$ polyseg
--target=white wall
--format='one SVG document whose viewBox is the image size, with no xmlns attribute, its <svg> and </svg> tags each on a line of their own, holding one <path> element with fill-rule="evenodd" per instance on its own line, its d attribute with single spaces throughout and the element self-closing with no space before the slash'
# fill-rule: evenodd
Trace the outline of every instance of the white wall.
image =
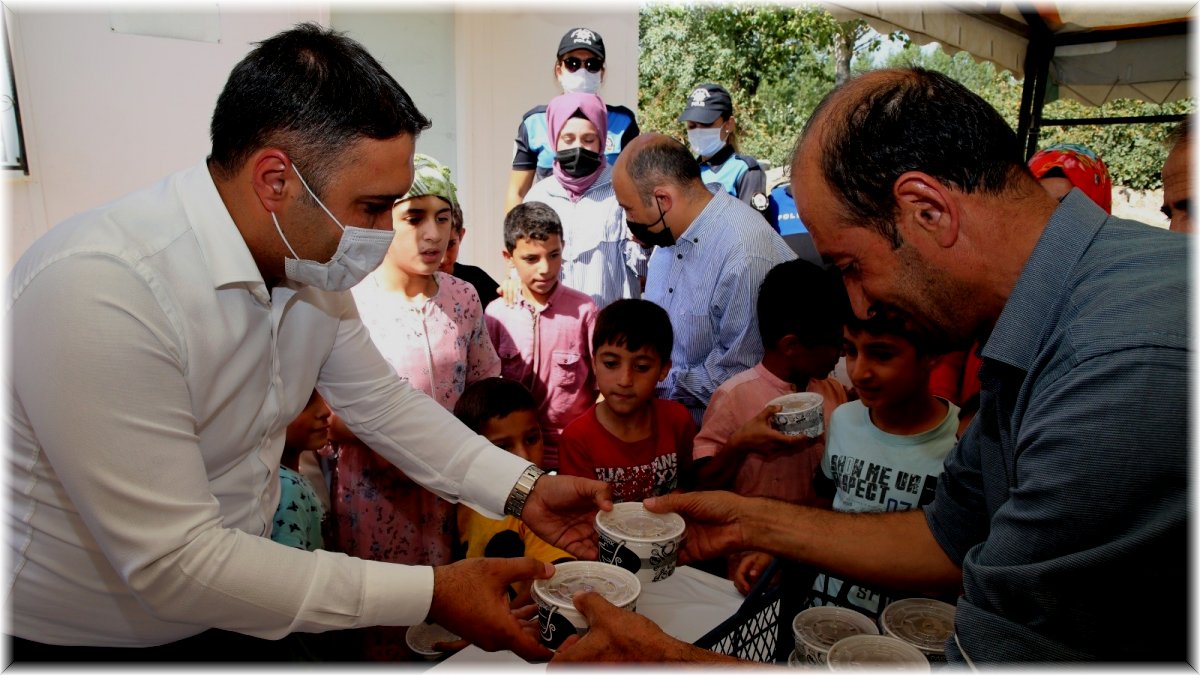
<svg viewBox="0 0 1200 675">
<path fill-rule="evenodd" d="M 9 175 L 6 179 L 10 206 L 7 270 L 27 246 L 56 222 L 153 183 L 172 172 L 202 160 L 209 152 L 208 126 L 216 99 L 233 65 L 252 48 L 252 44 L 307 19 L 327 24 L 326 12 L 315 9 L 250 13 L 220 9 L 220 43 L 115 33 L 109 27 L 109 13 L 98 8 L 68 11 L 43 10 L 44 5 L 16 3 L 8 14 L 15 75 L 29 161 L 29 176 Z"/>
<path fill-rule="evenodd" d="M 409 11 L 381 4 L 360 10 L 345 3 L 301 6 L 293 10 L 240 10 L 220 4 L 220 43 L 113 33 L 109 27 L 109 13 L 98 7 L 55 12 L 36 2 L 9 2 L 9 27 L 31 175 L 7 176 L 8 251 L 4 263 L 6 270 L 33 240 L 59 221 L 153 183 L 172 172 L 201 160 L 209 151 L 208 127 L 212 109 L 231 68 L 259 41 L 307 19 L 344 31 L 364 44 L 396 78 L 434 124 L 419 140 L 417 147 L 450 165 L 458 182 L 469 232 L 460 260 L 482 266 L 497 278 L 503 276 L 501 225 L 514 137 L 523 112 L 559 93 L 552 71 L 559 39 L 570 27 L 585 26 L 595 29 L 605 40 L 609 66 L 601 95 L 608 101 L 636 108 L 638 6 L 634 5 L 578 5 L 573 13 L 554 13 L 531 7 L 510 11 L 431 5 Z"/>
</svg>

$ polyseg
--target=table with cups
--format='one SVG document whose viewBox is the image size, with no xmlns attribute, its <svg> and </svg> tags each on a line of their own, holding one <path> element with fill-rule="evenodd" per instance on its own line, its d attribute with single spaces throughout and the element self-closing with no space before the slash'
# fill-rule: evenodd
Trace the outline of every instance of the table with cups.
<svg viewBox="0 0 1200 675">
<path fill-rule="evenodd" d="M 678 514 L 657 514 L 646 511 L 641 503 L 620 503 L 610 512 L 598 512 L 596 519 L 599 553 L 597 561 L 571 561 L 558 564 L 553 578 L 534 581 L 531 594 L 537 606 L 541 643 L 554 650 L 570 636 L 587 632 L 586 620 L 574 607 L 572 597 L 579 591 L 596 591 L 615 605 L 644 615 L 677 639 L 694 642 L 735 614 L 744 600 L 730 581 L 690 567 L 675 567 L 685 524 Z M 912 598 L 892 602 L 880 615 L 878 624 L 858 611 L 832 606 L 810 607 L 790 618 L 795 647 L 788 660 L 788 666 L 850 671 L 867 667 L 930 671 L 931 665 L 944 663 L 943 645 L 953 630 L 954 606 L 932 599 Z M 486 652 L 472 645 L 446 658 L 437 667 L 476 664 L 501 665 L 529 664 L 511 651 Z"/>
</svg>

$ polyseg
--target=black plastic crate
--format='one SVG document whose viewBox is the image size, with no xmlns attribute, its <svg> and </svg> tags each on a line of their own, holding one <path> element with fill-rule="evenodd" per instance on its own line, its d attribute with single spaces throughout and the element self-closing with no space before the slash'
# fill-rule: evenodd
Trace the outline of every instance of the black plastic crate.
<svg viewBox="0 0 1200 675">
<path fill-rule="evenodd" d="M 809 568 L 775 559 L 743 602 L 735 614 L 697 640 L 694 644 L 715 652 L 762 663 L 786 663 L 795 646 L 791 625 L 792 620 L 807 601 L 815 573 Z M 777 571 L 781 574 L 777 584 L 772 585 L 771 581 Z"/>
</svg>

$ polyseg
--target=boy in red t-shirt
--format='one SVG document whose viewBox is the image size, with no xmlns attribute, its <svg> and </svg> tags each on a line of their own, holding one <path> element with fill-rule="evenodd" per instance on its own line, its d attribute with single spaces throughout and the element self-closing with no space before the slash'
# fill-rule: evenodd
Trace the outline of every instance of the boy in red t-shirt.
<svg viewBox="0 0 1200 675">
<path fill-rule="evenodd" d="M 646 300 L 620 299 L 605 307 L 597 316 L 592 341 L 593 371 L 603 399 L 565 428 L 560 439 L 560 473 L 598 479 L 609 483 L 615 502 L 643 501 L 646 497 L 665 494 L 680 488 L 680 478 L 685 475 L 696 430 L 689 411 L 679 402 L 655 398 L 656 385 L 669 373 L 673 336 L 669 316 L 660 306 Z"/>
</svg>

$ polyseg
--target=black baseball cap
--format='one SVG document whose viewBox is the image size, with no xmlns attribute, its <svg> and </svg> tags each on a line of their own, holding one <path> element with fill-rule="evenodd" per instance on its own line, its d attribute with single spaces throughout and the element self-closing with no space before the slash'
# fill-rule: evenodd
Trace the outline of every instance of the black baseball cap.
<svg viewBox="0 0 1200 675">
<path fill-rule="evenodd" d="M 556 56 L 561 57 L 567 53 L 579 49 L 590 51 L 601 59 L 605 59 L 605 48 L 601 36 L 596 32 L 584 27 L 578 27 L 570 30 L 562 37 Z"/>
<path fill-rule="evenodd" d="M 728 90 L 717 84 L 706 83 L 698 86 L 689 93 L 687 106 L 678 119 L 679 122 L 692 121 L 707 125 L 712 123 L 722 116 L 727 117 L 732 116 L 733 110 L 732 100 Z"/>
</svg>

